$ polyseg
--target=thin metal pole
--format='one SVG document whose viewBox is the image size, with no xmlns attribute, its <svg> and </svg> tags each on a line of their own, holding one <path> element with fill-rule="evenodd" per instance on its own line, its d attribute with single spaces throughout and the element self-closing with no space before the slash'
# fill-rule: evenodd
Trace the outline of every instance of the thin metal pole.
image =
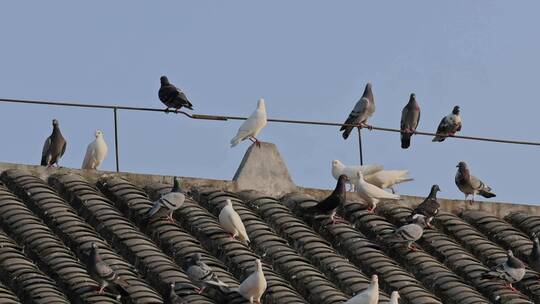
<svg viewBox="0 0 540 304">
<path fill-rule="evenodd" d="M 114 116 L 114 122 L 115 140 L 115 152 L 116 168 L 116 172 L 119 172 L 119 154 L 118 135 L 118 131 L 117 112 L 117 108 L 113 108 Z"/>
<path fill-rule="evenodd" d="M 363 165 L 363 156 L 362 141 L 361 132 L 361 128 L 357 128 L 358 132 L 359 146 L 360 163 L 360 165 Z"/>
</svg>

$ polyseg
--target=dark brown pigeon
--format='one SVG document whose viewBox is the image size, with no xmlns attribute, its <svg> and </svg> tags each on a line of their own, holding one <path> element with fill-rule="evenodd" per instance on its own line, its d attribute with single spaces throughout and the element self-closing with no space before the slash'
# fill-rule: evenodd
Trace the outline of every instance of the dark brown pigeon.
<svg viewBox="0 0 540 304">
<path fill-rule="evenodd" d="M 51 135 L 47 139 L 44 144 L 41 160 L 41 165 L 43 166 L 52 167 L 55 163 L 58 167 L 58 162 L 65 152 L 67 143 L 61 133 L 58 120 L 54 119 L 52 122 L 53 126 L 53 130 Z"/>
<path fill-rule="evenodd" d="M 420 117 L 420 108 L 413 92 L 410 96 L 409 101 L 402 111 L 401 121 L 400 125 L 401 135 L 401 146 L 404 150 L 410 147 L 411 136 L 414 134 L 419 123 Z"/>
<path fill-rule="evenodd" d="M 333 192 L 326 198 L 315 205 L 311 207 L 306 208 L 305 211 L 308 214 L 313 214 L 317 217 L 322 216 L 329 216 L 332 221 L 332 225 L 336 222 L 335 218 L 337 209 L 340 205 L 344 203 L 346 199 L 346 183 L 348 179 L 346 175 L 340 175 L 337 182 L 336 186 Z"/>
<path fill-rule="evenodd" d="M 169 111 L 169 108 L 174 108 L 176 113 L 180 108 L 184 107 L 193 110 L 193 106 L 186 96 L 182 91 L 172 84 L 171 84 L 166 76 L 161 76 L 160 80 L 161 84 L 158 94 L 160 100 L 167 106 L 166 111 Z"/>
<path fill-rule="evenodd" d="M 462 123 L 460 115 L 460 106 L 454 106 L 452 113 L 444 117 L 441 121 L 437 129 L 436 133 L 437 135 L 431 140 L 434 142 L 440 142 L 445 141 L 446 137 L 455 135 L 459 131 L 461 131 Z"/>
<path fill-rule="evenodd" d="M 465 194 L 465 200 L 467 200 L 468 196 L 472 194 L 472 199 L 470 202 L 471 205 L 474 201 L 475 194 L 479 194 L 486 198 L 491 198 L 497 196 L 492 191 L 492 189 L 476 177 L 471 174 L 469 168 L 465 162 L 462 161 L 457 164 L 458 169 L 455 178 L 455 182 L 460 191 Z"/>
<path fill-rule="evenodd" d="M 438 212 L 439 212 L 440 204 L 439 204 L 436 196 L 438 191 L 440 191 L 439 186 L 435 184 L 431 188 L 430 192 L 427 198 L 413 210 L 412 214 L 408 218 L 409 221 L 411 221 L 415 214 L 420 214 L 425 216 L 426 218 L 425 222 L 427 227 L 432 228 L 431 222 Z"/>
<path fill-rule="evenodd" d="M 372 91 L 372 87 L 371 83 L 367 83 L 362 97 L 356 104 L 346 120 L 344 124 L 351 124 L 365 126 L 369 117 L 371 117 L 375 111 L 375 107 L 374 98 Z M 340 131 L 344 131 L 342 135 L 344 139 L 347 139 L 354 127 L 352 126 L 342 126 Z"/>
<path fill-rule="evenodd" d="M 124 279 L 120 277 L 118 273 L 113 269 L 102 259 L 100 255 L 98 245 L 92 242 L 90 254 L 91 259 L 90 262 L 92 262 L 90 271 L 100 284 L 99 294 L 102 294 L 105 288 L 110 284 L 115 284 L 125 289 L 130 285 L 124 280 Z"/>
</svg>

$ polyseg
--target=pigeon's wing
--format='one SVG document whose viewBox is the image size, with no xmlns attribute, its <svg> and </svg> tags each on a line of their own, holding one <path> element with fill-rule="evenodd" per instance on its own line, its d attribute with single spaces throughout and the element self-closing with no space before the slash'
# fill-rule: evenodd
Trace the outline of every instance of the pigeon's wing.
<svg viewBox="0 0 540 304">
<path fill-rule="evenodd" d="M 231 145 L 234 146 L 246 138 L 255 134 L 258 130 L 264 126 L 265 122 L 262 114 L 257 111 L 255 111 L 240 127 L 235 137 L 231 141 Z"/>
<path fill-rule="evenodd" d="M 245 227 L 239 215 L 235 212 L 231 212 L 226 216 L 228 216 L 230 221 L 234 227 L 238 230 L 239 234 L 243 238 L 247 240 L 249 240 Z"/>
<path fill-rule="evenodd" d="M 396 230 L 396 234 L 397 234 L 405 240 L 410 241 L 415 241 L 421 238 L 423 231 L 422 227 L 416 224 L 409 224 L 400 227 Z"/>
<path fill-rule="evenodd" d="M 428 216 L 432 216 L 436 215 L 440 206 L 436 199 L 434 199 L 428 198 L 415 208 L 413 213 L 416 214 L 420 214 Z"/>
<path fill-rule="evenodd" d="M 62 137 L 61 139 L 62 145 L 61 152 L 58 158 L 59 158 L 63 156 L 66 150 L 67 145 L 67 141 Z"/>
<path fill-rule="evenodd" d="M 343 304 L 371 304 L 367 301 L 369 301 L 369 295 L 367 291 L 364 291 L 356 295 L 350 299 L 346 302 Z"/>
<path fill-rule="evenodd" d="M 378 172 L 383 170 L 384 168 L 382 165 L 372 164 L 368 165 L 359 166 L 359 169 L 362 173 L 365 176 L 377 173 Z M 356 171 L 355 174 L 356 176 Z"/>
<path fill-rule="evenodd" d="M 410 124 L 409 119 L 409 114 L 410 110 L 408 106 L 407 105 L 403 108 L 402 112 L 400 124 L 400 129 L 403 130 L 407 128 Z"/>
<path fill-rule="evenodd" d="M 190 279 L 200 284 L 201 283 L 211 279 L 212 275 L 212 273 L 211 269 L 204 268 L 199 266 L 200 265 L 192 265 L 187 269 L 187 273 Z"/>
<path fill-rule="evenodd" d="M 95 266 L 96 274 L 101 278 L 110 281 L 112 281 L 116 275 L 113 269 L 106 263 L 102 261 L 95 264 Z"/>
<path fill-rule="evenodd" d="M 160 210 L 161 206 L 161 199 L 159 199 L 154 202 L 152 207 L 146 212 L 145 216 L 147 217 L 151 217 L 153 216 Z"/>
<path fill-rule="evenodd" d="M 160 199 L 163 206 L 167 208 L 169 210 L 176 210 L 180 208 L 183 204 L 185 200 L 185 195 L 181 193 L 177 192 L 172 192 L 165 195 Z"/>
<path fill-rule="evenodd" d="M 448 133 L 449 129 L 449 125 L 448 120 L 446 115 L 445 117 L 443 117 L 439 125 L 438 126 L 436 133 L 444 135 Z"/>
<path fill-rule="evenodd" d="M 344 124 L 357 124 L 361 122 L 362 122 L 364 116 L 367 114 L 369 101 L 367 98 L 361 98 L 356 104 L 355 106 L 349 115 Z M 347 138 L 354 127 L 352 126 L 342 126 L 339 131 L 344 131 L 342 136 L 346 139 Z"/>
<path fill-rule="evenodd" d="M 91 162 L 95 157 L 95 142 L 93 142 L 88 145 L 84 160 L 83 161 L 82 169 L 90 169 L 91 167 Z"/>
<path fill-rule="evenodd" d="M 42 154 L 41 165 L 48 165 L 48 161 L 49 162 L 51 157 L 50 152 L 51 143 L 52 141 L 51 137 L 48 137 L 45 142 L 43 147 Z"/>
<path fill-rule="evenodd" d="M 379 199 L 399 199 L 400 197 L 399 195 L 393 194 L 386 191 L 380 188 L 369 183 L 365 182 L 364 184 L 363 182 L 363 187 L 366 194 L 371 197 Z"/>
</svg>

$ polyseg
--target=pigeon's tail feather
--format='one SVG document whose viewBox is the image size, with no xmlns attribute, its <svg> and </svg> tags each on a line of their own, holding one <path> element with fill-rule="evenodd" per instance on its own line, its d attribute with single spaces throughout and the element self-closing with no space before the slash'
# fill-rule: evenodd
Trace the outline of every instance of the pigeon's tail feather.
<svg viewBox="0 0 540 304">
<path fill-rule="evenodd" d="M 192 102 L 186 101 L 186 104 L 184 104 L 184 107 L 188 109 L 193 110 L 193 105 L 190 103 Z"/>
<path fill-rule="evenodd" d="M 145 213 L 145 217 L 148 218 L 149 218 L 156 214 L 160 208 L 160 204 L 161 203 L 157 202 Z"/>
<path fill-rule="evenodd" d="M 342 135 L 342 137 L 346 140 L 349 136 L 353 129 L 352 127 L 347 127 L 343 126 L 341 130 L 345 130 L 344 131 Z"/>
<path fill-rule="evenodd" d="M 397 180 L 396 184 L 407 182 L 414 181 L 414 179 L 412 178 L 401 178 Z"/>
<path fill-rule="evenodd" d="M 390 243 L 403 243 L 408 241 L 406 240 L 397 235 L 391 235 L 391 236 L 384 238 L 384 240 Z"/>
<path fill-rule="evenodd" d="M 129 286 L 129 283 L 119 276 L 115 279 L 115 283 L 121 287 L 125 289 L 126 288 Z"/>
<path fill-rule="evenodd" d="M 477 193 L 486 198 L 491 198 L 496 196 L 497 195 L 489 190 L 491 189 L 487 190 L 488 189 L 484 190 L 481 190 Z"/>
<path fill-rule="evenodd" d="M 231 147 L 233 147 L 237 145 L 244 139 L 246 134 L 243 133 L 245 132 L 240 132 L 230 141 Z"/>
<path fill-rule="evenodd" d="M 443 142 L 446 138 L 447 137 L 441 136 L 435 136 L 432 140 L 432 142 Z"/>
<path fill-rule="evenodd" d="M 402 133 L 401 136 L 401 147 L 402 149 L 406 149 L 410 147 L 411 138 L 411 134 L 409 133 Z"/>
<path fill-rule="evenodd" d="M 482 274 L 482 278 L 485 279 L 490 279 L 501 278 L 501 274 L 498 272 L 493 271 L 489 271 L 487 272 Z"/>
<path fill-rule="evenodd" d="M 229 285 L 222 281 L 218 279 L 217 280 L 209 281 L 206 282 L 206 284 L 207 284 L 218 287 L 227 287 L 228 289 Z"/>
</svg>

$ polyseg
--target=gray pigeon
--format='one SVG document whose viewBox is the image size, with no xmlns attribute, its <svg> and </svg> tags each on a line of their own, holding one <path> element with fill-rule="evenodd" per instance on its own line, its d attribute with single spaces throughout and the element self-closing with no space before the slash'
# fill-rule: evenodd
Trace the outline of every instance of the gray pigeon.
<svg viewBox="0 0 540 304">
<path fill-rule="evenodd" d="M 419 123 L 420 117 L 420 108 L 413 92 L 410 96 L 409 101 L 402 111 L 400 127 L 401 133 L 401 148 L 405 149 L 409 148 L 411 139 L 411 137 L 414 133 Z"/>
<path fill-rule="evenodd" d="M 465 162 L 461 161 L 456 167 L 458 168 L 455 178 L 455 182 L 460 191 L 465 194 L 465 201 L 469 195 L 472 195 L 472 199 L 470 202 L 471 205 L 474 201 L 475 194 L 479 194 L 486 198 L 491 198 L 496 196 L 492 191 L 492 189 L 470 173 L 470 170 Z"/>
<path fill-rule="evenodd" d="M 91 244 L 90 258 L 91 266 L 90 272 L 97 280 L 101 285 L 98 293 L 102 294 L 105 288 L 110 284 L 115 284 L 125 289 L 129 284 L 125 280 L 121 278 L 117 272 L 113 269 L 104 261 L 102 259 L 99 252 L 99 249 L 96 243 Z"/>
<path fill-rule="evenodd" d="M 372 91 L 372 87 L 371 83 L 367 83 L 363 94 L 360 100 L 356 104 L 344 124 L 352 124 L 357 125 L 366 126 L 367 120 L 372 116 L 375 111 L 375 107 L 374 98 Z M 342 135 L 344 139 L 348 138 L 354 127 L 352 126 L 342 126 L 340 131 L 344 131 Z"/>
<path fill-rule="evenodd" d="M 153 205 L 145 214 L 145 218 L 150 218 L 157 214 L 161 210 L 167 211 L 167 219 L 172 222 L 174 222 L 173 215 L 174 211 L 180 208 L 183 204 L 185 200 L 185 195 L 181 192 L 180 183 L 176 176 L 174 179 L 174 185 L 170 193 L 164 195 L 153 203 Z"/>
<path fill-rule="evenodd" d="M 540 273 L 540 244 L 538 236 L 534 233 L 532 234 L 533 240 L 533 247 L 530 254 L 528 258 L 530 267 L 535 271 Z"/>
<path fill-rule="evenodd" d="M 175 289 L 175 284 L 176 283 L 172 282 L 170 284 L 170 289 L 167 301 L 165 302 L 168 304 L 188 304 L 187 302 L 182 299 L 176 294 Z"/>
<path fill-rule="evenodd" d="M 169 111 L 169 108 L 174 108 L 176 113 L 180 108 L 184 107 L 193 110 L 193 106 L 186 96 L 182 91 L 172 84 L 171 84 L 166 76 L 161 76 L 160 80 L 161 84 L 158 94 L 160 100 L 167 106 L 166 111 Z"/>
<path fill-rule="evenodd" d="M 487 272 L 482 275 L 482 279 L 500 279 L 505 281 L 507 286 L 515 291 L 517 290 L 511 285 L 520 281 L 525 276 L 526 270 L 524 263 L 519 260 L 520 259 L 515 258 L 511 250 L 508 250 L 507 255 L 507 260 L 503 263 L 497 265 Z"/>
<path fill-rule="evenodd" d="M 425 221 L 425 216 L 421 214 L 417 214 L 413 216 L 412 223 L 404 225 L 396 229 L 394 233 L 388 237 L 385 238 L 385 240 L 391 243 L 401 243 L 406 245 L 407 249 L 414 251 L 418 249 L 412 244 L 421 238 L 423 234 L 423 230 L 426 224 Z"/>
<path fill-rule="evenodd" d="M 217 287 L 224 292 L 226 292 L 229 286 L 225 283 L 221 281 L 208 265 L 201 260 L 202 257 L 200 253 L 197 253 L 187 259 L 187 267 L 186 271 L 189 278 L 199 287 L 198 292 L 200 295 L 207 287 L 212 286 Z"/>
<path fill-rule="evenodd" d="M 67 143 L 61 133 L 58 120 L 54 119 L 52 122 L 53 126 L 53 130 L 51 135 L 47 139 L 44 144 L 41 161 L 41 165 L 43 166 L 52 167 L 55 163 L 58 167 L 58 162 L 65 152 Z"/>
<path fill-rule="evenodd" d="M 434 217 L 438 214 L 440 206 L 436 197 L 437 193 L 440 189 L 438 185 L 434 184 L 431 188 L 430 192 L 427 198 L 420 204 L 416 207 L 408 218 L 409 221 L 412 221 L 414 215 L 419 214 L 426 216 L 426 226 L 432 229 L 431 222 Z"/>
<path fill-rule="evenodd" d="M 459 131 L 461 131 L 462 123 L 460 115 L 460 106 L 454 106 L 452 113 L 444 117 L 441 121 L 437 129 L 436 136 L 431 140 L 434 142 L 441 142 L 445 140 L 449 136 L 453 136 Z"/>
</svg>

